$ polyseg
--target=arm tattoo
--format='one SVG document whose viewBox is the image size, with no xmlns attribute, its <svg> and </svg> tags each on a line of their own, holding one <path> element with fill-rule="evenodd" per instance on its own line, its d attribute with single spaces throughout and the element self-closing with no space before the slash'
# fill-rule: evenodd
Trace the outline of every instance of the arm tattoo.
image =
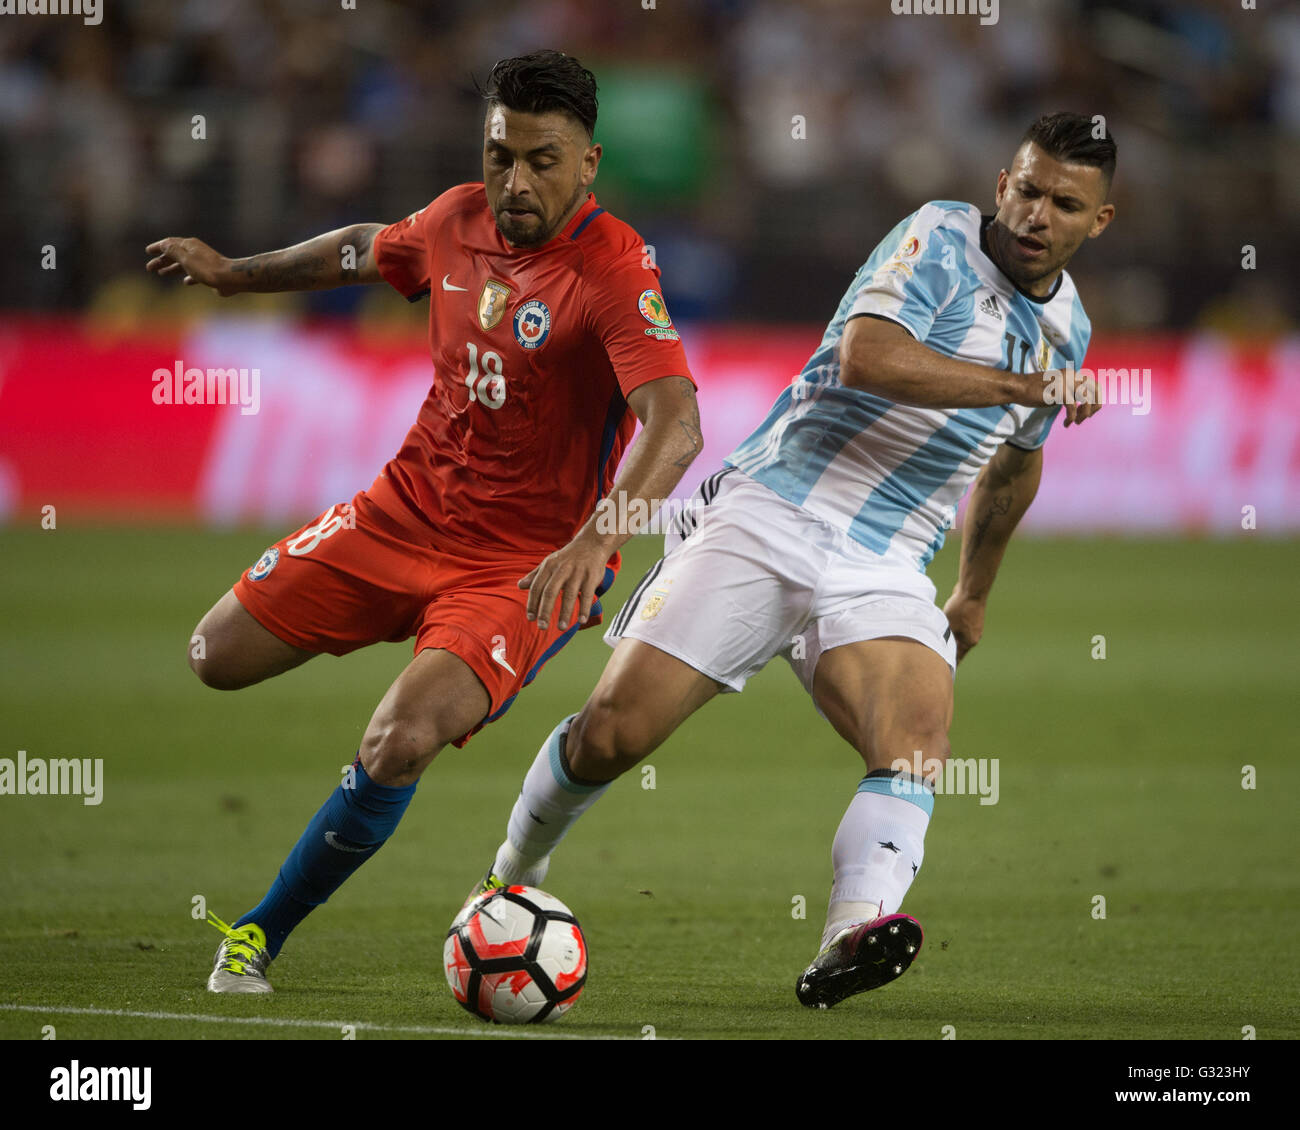
<svg viewBox="0 0 1300 1130">
<path fill-rule="evenodd" d="M 970 549 L 971 556 L 977 552 L 992 521 L 995 516 L 1004 516 L 1010 511 L 1012 502 L 1012 494 L 996 495 L 982 516 L 977 519 Z"/>
<path fill-rule="evenodd" d="M 370 252 L 374 236 L 383 226 L 376 224 L 358 224 L 342 231 L 336 244 L 321 237 L 287 249 L 251 257 L 233 264 L 232 271 L 248 276 L 248 290 L 256 292 L 271 292 L 318 289 L 360 280 L 362 266 Z M 354 248 L 354 267 L 342 267 L 344 247 Z"/>
<path fill-rule="evenodd" d="M 702 448 L 702 436 L 698 427 L 693 427 L 684 420 L 677 421 L 685 433 L 688 449 L 674 462 L 675 466 L 685 469 L 691 464 Z"/>
<path fill-rule="evenodd" d="M 311 289 L 326 276 L 328 265 L 323 257 L 309 253 L 301 253 L 277 263 L 275 254 L 254 257 L 246 261 L 235 264 L 232 270 L 248 274 L 252 290 L 264 292 Z"/>
<path fill-rule="evenodd" d="M 678 422 L 684 433 L 689 446 L 687 451 L 673 465 L 684 468 L 688 467 L 702 449 L 703 443 L 698 405 L 695 394 L 695 388 L 691 381 L 684 377 L 675 377 L 683 399 L 689 401 L 688 410 L 684 418 L 679 418 Z"/>
<path fill-rule="evenodd" d="M 368 225 L 364 226 L 358 225 L 345 232 L 339 244 L 339 255 L 341 263 L 344 247 L 351 245 L 354 250 L 354 268 L 341 268 L 341 279 L 346 282 L 357 282 L 360 276 L 360 267 L 370 250 L 375 229 Z"/>
</svg>

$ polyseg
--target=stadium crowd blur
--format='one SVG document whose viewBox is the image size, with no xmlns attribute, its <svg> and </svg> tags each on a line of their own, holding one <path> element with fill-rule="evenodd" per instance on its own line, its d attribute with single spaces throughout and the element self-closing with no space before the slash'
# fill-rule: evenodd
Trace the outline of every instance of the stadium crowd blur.
<svg viewBox="0 0 1300 1130">
<path fill-rule="evenodd" d="M 996 175 L 1033 117 L 1059 108 L 1104 115 L 1119 144 L 1118 221 L 1072 268 L 1096 327 L 1119 331 L 1202 326 L 1267 338 L 1297 326 L 1291 267 L 1300 256 L 1300 2 L 1277 0 L 1246 9 L 1236 0 L 1000 0 L 998 23 L 983 27 L 976 16 L 891 15 L 889 0 L 362 0 L 353 9 L 301 0 L 104 0 L 103 23 L 33 15 L 0 18 L 0 234 L 8 251 L 0 308 L 30 310 L 168 312 L 197 296 L 143 275 L 144 243 L 166 234 L 195 234 L 231 256 L 279 247 L 350 221 L 395 221 L 455 183 L 480 178 L 481 104 L 473 85 L 497 58 L 551 45 L 577 56 L 597 74 L 605 155 L 596 189 L 600 202 L 634 225 L 654 247 L 675 316 L 773 323 L 825 322 L 858 265 L 894 224 L 929 198 L 970 200 L 990 212 Z M 318 314 L 370 309 L 373 287 L 287 298 L 291 308 Z M 36 270 L 44 245 L 57 248 L 57 270 Z M 1244 245 L 1255 247 L 1256 269 L 1242 269 Z"/>
</svg>

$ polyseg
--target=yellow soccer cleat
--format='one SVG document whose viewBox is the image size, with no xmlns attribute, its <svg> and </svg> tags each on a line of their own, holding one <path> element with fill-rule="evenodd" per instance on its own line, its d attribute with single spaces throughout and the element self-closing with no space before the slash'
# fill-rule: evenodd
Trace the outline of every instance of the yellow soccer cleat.
<svg viewBox="0 0 1300 1130">
<path fill-rule="evenodd" d="M 452 929 L 457 926 L 468 916 L 467 912 L 482 896 L 492 891 L 504 888 L 509 885 L 501 880 L 489 869 L 485 875 L 472 889 L 453 921 Z"/>
<path fill-rule="evenodd" d="M 273 990 L 265 975 L 271 961 L 264 931 L 253 922 L 234 929 L 209 911 L 207 920 L 225 936 L 217 951 L 213 970 L 207 982 L 208 991 L 223 993 L 271 993 Z"/>
</svg>

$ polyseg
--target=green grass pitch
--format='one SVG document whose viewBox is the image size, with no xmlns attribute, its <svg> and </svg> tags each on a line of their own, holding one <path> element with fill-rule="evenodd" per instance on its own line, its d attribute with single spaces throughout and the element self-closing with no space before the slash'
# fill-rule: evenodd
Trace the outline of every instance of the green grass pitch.
<svg viewBox="0 0 1300 1130">
<path fill-rule="evenodd" d="M 921 958 L 902 980 L 820 1014 L 796 1004 L 794 978 L 816 950 L 829 883 L 831 835 L 862 773 L 861 762 L 818 717 L 783 661 L 772 664 L 745 693 L 711 703 L 650 759 L 655 788 L 636 772 L 620 781 L 561 846 L 546 886 L 575 909 L 590 942 L 590 978 L 582 1000 L 558 1025 L 509 1033 L 612 1037 L 932 1039 L 1056 1038 L 1239 1039 L 1248 1025 L 1263 1039 L 1300 1036 L 1296 948 L 1300 919 L 1296 871 L 1296 543 L 1245 535 L 1231 541 L 1019 540 L 1011 547 L 992 601 L 984 642 L 961 667 L 952 740 L 956 756 L 1000 759 L 998 804 L 969 796 L 938 798 L 922 870 L 905 904 L 927 930 Z M 597 630 L 581 633 L 498 723 L 433 764 L 395 838 L 297 931 L 272 969 L 273 998 L 219 998 L 203 991 L 218 934 L 191 916 L 194 895 L 229 921 L 261 897 L 282 858 L 350 761 L 373 707 L 410 652 L 385 645 L 339 660 L 325 657 L 258 687 L 229 695 L 203 688 L 185 666 L 189 633 L 201 614 L 270 540 L 265 532 L 73 529 L 0 531 L 1 757 L 102 757 L 106 782 L 99 807 L 72 797 L 0 797 L 0 1038 L 35 1039 L 51 1024 L 60 1038 L 342 1038 L 454 1037 L 491 1031 L 455 1005 L 440 970 L 444 929 L 495 850 L 523 773 L 555 720 L 580 706 L 608 655 Z M 637 541 L 609 605 L 615 610 L 658 551 L 657 539 Z M 943 597 L 956 570 L 956 538 L 931 570 Z"/>
</svg>

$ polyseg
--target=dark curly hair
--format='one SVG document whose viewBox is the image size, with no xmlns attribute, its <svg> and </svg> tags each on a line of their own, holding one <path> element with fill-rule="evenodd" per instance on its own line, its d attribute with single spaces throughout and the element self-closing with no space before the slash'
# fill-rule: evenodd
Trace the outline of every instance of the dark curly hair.
<svg viewBox="0 0 1300 1130">
<path fill-rule="evenodd" d="M 574 58 L 554 50 L 544 50 L 498 61 L 493 67 L 481 92 L 488 105 L 498 103 L 513 111 L 536 114 L 557 111 L 569 114 L 582 124 L 589 137 L 593 134 L 598 112 L 597 87 L 594 75 Z"/>
</svg>

